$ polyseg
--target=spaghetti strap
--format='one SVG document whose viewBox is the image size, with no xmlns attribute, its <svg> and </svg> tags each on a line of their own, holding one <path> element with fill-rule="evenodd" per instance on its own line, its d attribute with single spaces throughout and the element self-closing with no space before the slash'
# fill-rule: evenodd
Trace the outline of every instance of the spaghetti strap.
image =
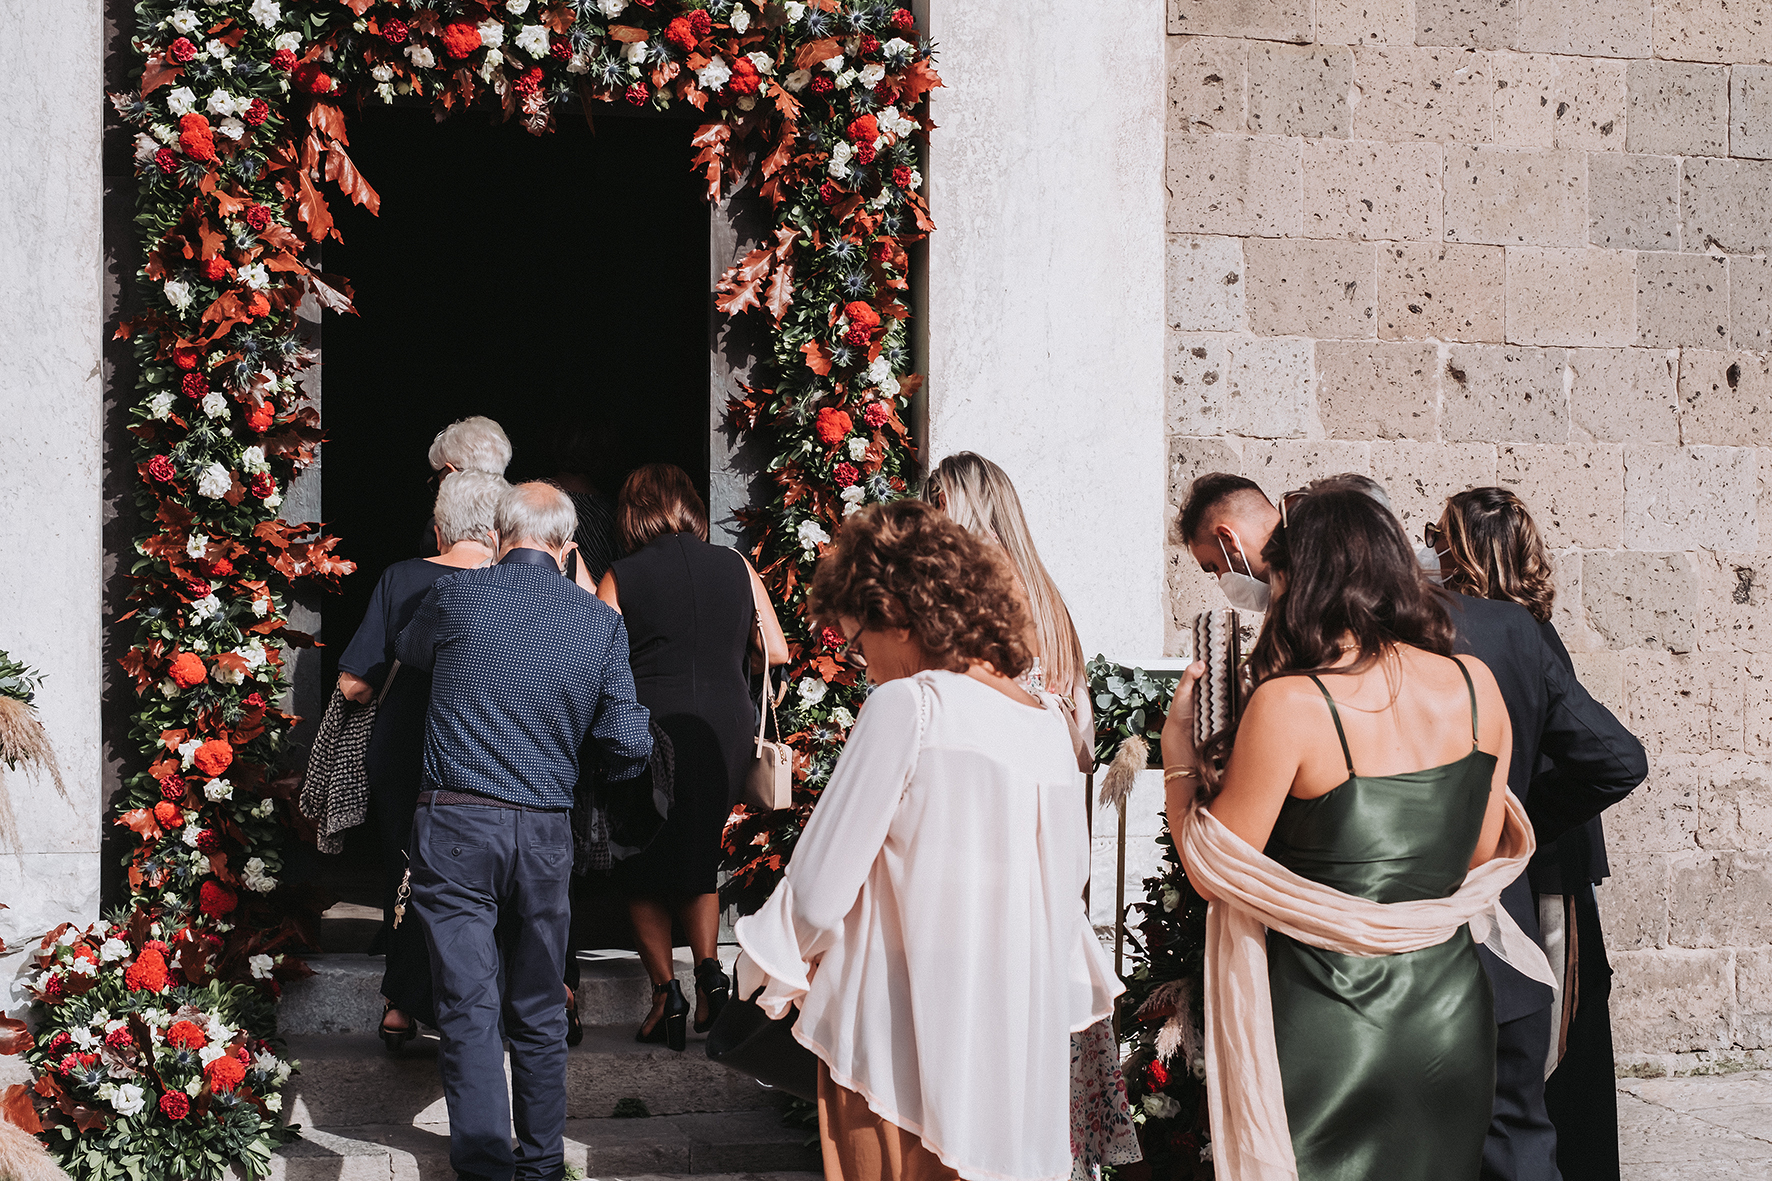
<svg viewBox="0 0 1772 1181">
<path fill-rule="evenodd" d="M 1474 683 L 1463 661 L 1455 657 L 1454 662 L 1458 667 L 1463 675 L 1471 701 L 1471 715 L 1473 738 L 1473 750 L 1477 749 L 1479 745 L 1478 712 L 1477 701 L 1474 688 Z"/>
<path fill-rule="evenodd" d="M 1355 777 L 1355 771 L 1345 733 L 1334 699 L 1317 675 L 1310 675 L 1310 679 L 1319 689 L 1327 703 L 1338 734 L 1350 778 Z"/>
</svg>

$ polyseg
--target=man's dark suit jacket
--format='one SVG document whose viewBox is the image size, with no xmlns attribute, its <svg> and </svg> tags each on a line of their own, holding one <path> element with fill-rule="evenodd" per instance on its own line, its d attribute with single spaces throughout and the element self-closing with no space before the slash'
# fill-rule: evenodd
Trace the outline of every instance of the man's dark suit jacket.
<svg viewBox="0 0 1772 1181">
<path fill-rule="evenodd" d="M 1647 775 L 1646 755 L 1639 741 L 1580 685 L 1568 663 L 1548 647 L 1532 614 L 1515 603 L 1449 595 L 1458 651 L 1475 656 L 1493 672 L 1509 712 L 1513 742 L 1508 786 L 1524 805 L 1542 845 L 1583 824 L 1632 791 Z M 1551 1002 L 1550 989 L 1505 965 L 1484 948 L 1479 948 L 1494 987 L 1497 1022 L 1507 1022 L 1536 1012 Z M 1503 905 L 1528 935 L 1539 938 L 1536 910 L 1528 877 L 1524 874 L 1502 893 Z M 1542 753 L 1546 766 L 1536 775 Z"/>
</svg>

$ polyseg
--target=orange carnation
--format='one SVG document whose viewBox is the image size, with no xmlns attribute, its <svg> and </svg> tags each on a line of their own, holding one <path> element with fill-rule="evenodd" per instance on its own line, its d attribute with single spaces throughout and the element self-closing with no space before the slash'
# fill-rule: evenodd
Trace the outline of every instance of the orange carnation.
<svg viewBox="0 0 1772 1181">
<path fill-rule="evenodd" d="M 225 740 L 217 739 L 205 742 L 198 747 L 193 756 L 193 766 L 207 777 L 216 778 L 225 773 L 232 762 L 234 757 L 232 744 Z"/>
<path fill-rule="evenodd" d="M 188 689 L 207 680 L 207 670 L 200 657 L 191 652 L 182 652 L 174 658 L 168 668 L 168 676 L 182 689 Z"/>
<path fill-rule="evenodd" d="M 244 1080 L 245 1070 L 242 1064 L 233 1056 L 226 1055 L 213 1059 L 203 1071 L 213 1092 L 232 1092 Z"/>
<path fill-rule="evenodd" d="M 847 413 L 834 407 L 825 407 L 818 412 L 814 426 L 815 434 L 821 442 L 828 446 L 835 446 L 850 434 L 853 428 L 853 421 Z"/>
<path fill-rule="evenodd" d="M 873 306 L 864 301 L 852 301 L 845 306 L 844 313 L 852 326 L 863 326 L 870 330 L 878 328 L 882 322 L 880 316 Z"/>
<path fill-rule="evenodd" d="M 179 119 L 179 143 L 185 154 L 192 159 L 203 162 L 216 161 L 213 133 L 206 116 L 192 111 Z"/>
<path fill-rule="evenodd" d="M 144 990 L 157 993 L 165 989 L 167 982 L 167 967 L 162 953 L 158 950 L 150 948 L 142 951 L 134 963 L 125 969 L 124 977 L 126 987 L 131 990 Z"/>
<path fill-rule="evenodd" d="M 163 828 L 172 829 L 178 828 L 184 824 L 182 812 L 174 803 L 163 800 L 155 805 L 154 810 L 155 819 Z"/>
<path fill-rule="evenodd" d="M 165 1037 L 166 1042 L 172 1046 L 190 1049 L 202 1049 L 208 1042 L 207 1035 L 201 1027 L 187 1020 L 181 1020 L 173 1023 L 167 1031 Z M 144 956 L 151 953 L 144 952 Z"/>
<path fill-rule="evenodd" d="M 446 54 L 450 59 L 463 60 L 482 45 L 482 37 L 476 25 L 460 22 L 456 22 L 445 26 L 440 37 Z"/>
</svg>

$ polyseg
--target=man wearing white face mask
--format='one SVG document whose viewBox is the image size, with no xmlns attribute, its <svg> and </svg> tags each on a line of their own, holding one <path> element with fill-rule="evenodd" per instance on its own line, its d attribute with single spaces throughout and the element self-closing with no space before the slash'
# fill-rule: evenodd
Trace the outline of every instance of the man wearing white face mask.
<svg viewBox="0 0 1772 1181">
<path fill-rule="evenodd" d="M 1204 572 L 1215 577 L 1230 604 L 1240 610 L 1264 613 L 1269 605 L 1268 569 L 1260 554 L 1281 516 L 1255 481 L 1227 473 L 1210 473 L 1194 481 L 1178 522 L 1179 533 Z"/>
</svg>

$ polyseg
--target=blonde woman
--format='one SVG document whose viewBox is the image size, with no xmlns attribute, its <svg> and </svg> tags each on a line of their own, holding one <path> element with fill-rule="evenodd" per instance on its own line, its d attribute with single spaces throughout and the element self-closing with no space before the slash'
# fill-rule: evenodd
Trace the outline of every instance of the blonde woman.
<svg viewBox="0 0 1772 1181">
<path fill-rule="evenodd" d="M 1031 669 L 1018 682 L 1031 691 L 1051 693 L 1062 702 L 1071 725 L 1072 746 L 1081 772 L 1093 771 L 1094 725 L 1082 646 L 1064 599 L 1037 553 L 1014 484 L 1000 466 L 972 452 L 959 452 L 939 462 L 924 485 L 924 498 L 974 535 L 994 542 L 1009 556 L 1012 573 L 1031 622 L 1027 641 L 1032 657 Z M 1093 1181 L 1102 1167 L 1140 1160 L 1114 1034 L 1106 1021 L 1071 1035 L 1071 1128 L 1074 1181 Z"/>
</svg>

